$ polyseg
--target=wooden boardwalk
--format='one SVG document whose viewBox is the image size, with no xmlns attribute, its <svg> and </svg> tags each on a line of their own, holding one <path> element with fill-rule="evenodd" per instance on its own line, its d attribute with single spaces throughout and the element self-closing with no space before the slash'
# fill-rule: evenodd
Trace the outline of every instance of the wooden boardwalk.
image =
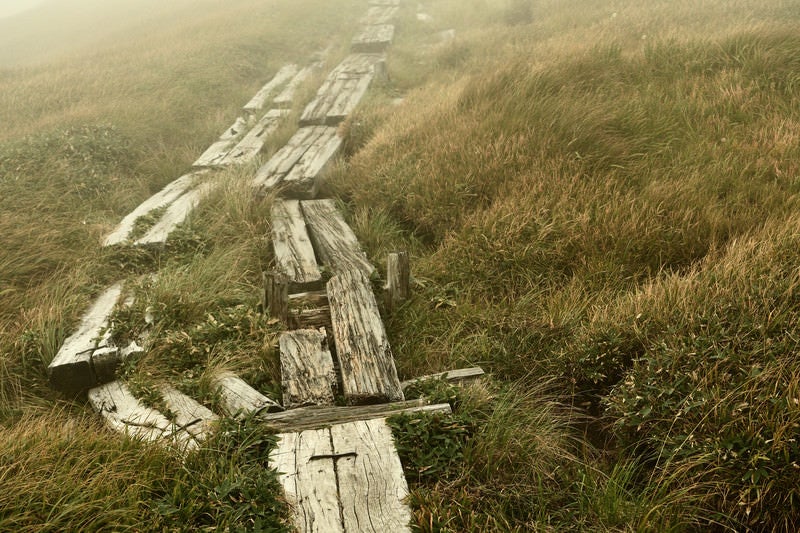
<svg viewBox="0 0 800 533">
<path fill-rule="evenodd" d="M 375 271 L 334 199 L 317 199 L 321 177 L 343 144 L 335 126 L 353 111 L 384 68 L 385 52 L 395 36 L 391 21 L 399 11 L 398 0 L 372 0 L 351 43 L 351 52 L 326 77 L 313 100 L 305 107 L 295 135 L 253 174 L 254 190 L 276 194 L 271 211 L 274 271 L 265 278 L 264 308 L 284 323 L 286 331 L 279 338 L 282 398 L 271 398 L 228 371 L 210 377 L 222 411 L 217 414 L 167 384 L 158 389 L 166 415 L 139 400 L 124 383 L 115 379 L 116 369 L 130 352 L 143 350 L 138 344 L 120 348 L 113 344 L 111 316 L 118 306 L 127 304 L 122 281 L 102 293 L 87 311 L 75 333 L 66 340 L 48 369 L 52 386 L 68 392 L 87 390 L 89 402 L 112 429 L 138 439 L 164 443 L 189 452 L 212 433 L 220 416 L 239 418 L 257 416 L 281 435 L 271 458 L 294 514 L 294 524 L 300 532 L 410 532 L 411 513 L 404 501 L 409 491 L 386 418 L 401 412 L 450 412 L 449 404 L 431 405 L 425 400 L 405 401 L 404 390 L 415 382 L 400 382 L 372 285 Z M 194 208 L 220 185 L 218 170 L 255 161 L 271 135 L 285 119 L 300 87 L 315 78 L 323 63 L 319 59 L 304 68 L 294 64 L 283 66 L 243 108 L 243 114 L 194 162 L 191 170 L 142 203 L 107 236 L 104 246 L 163 244 Z M 388 286 L 390 305 L 408 296 L 408 255 L 398 254 L 391 259 Z M 478 368 L 438 376 L 455 381 L 467 380 L 483 374 Z M 153 220 L 145 229 L 141 227 L 142 216 Z"/>
</svg>

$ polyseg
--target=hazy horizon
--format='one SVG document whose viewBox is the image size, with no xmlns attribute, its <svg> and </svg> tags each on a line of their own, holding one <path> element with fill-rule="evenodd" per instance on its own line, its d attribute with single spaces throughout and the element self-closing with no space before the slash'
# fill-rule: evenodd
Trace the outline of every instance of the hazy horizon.
<svg viewBox="0 0 800 533">
<path fill-rule="evenodd" d="M 45 0 L 2 0 L 0 3 L 0 18 L 6 18 L 34 8 L 43 3 Z"/>
</svg>

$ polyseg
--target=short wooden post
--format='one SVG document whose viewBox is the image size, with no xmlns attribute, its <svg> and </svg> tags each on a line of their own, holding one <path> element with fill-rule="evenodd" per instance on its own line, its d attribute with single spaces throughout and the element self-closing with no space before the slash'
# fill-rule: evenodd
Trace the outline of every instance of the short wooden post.
<svg viewBox="0 0 800 533">
<path fill-rule="evenodd" d="M 264 274 L 265 285 L 264 298 L 264 309 L 269 312 L 270 316 L 281 320 L 284 324 L 288 324 L 288 307 L 289 285 L 288 278 L 282 273 L 273 271 Z"/>
<path fill-rule="evenodd" d="M 410 295 L 410 261 L 408 252 L 398 252 L 389 254 L 387 264 L 387 302 L 389 310 L 393 310 L 398 304 L 407 300 Z"/>
</svg>

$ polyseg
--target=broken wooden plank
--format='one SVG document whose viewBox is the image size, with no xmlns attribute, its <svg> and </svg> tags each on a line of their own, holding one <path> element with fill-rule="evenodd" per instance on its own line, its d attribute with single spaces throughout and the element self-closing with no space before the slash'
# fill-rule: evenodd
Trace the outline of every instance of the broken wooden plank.
<svg viewBox="0 0 800 533">
<path fill-rule="evenodd" d="M 361 18 L 360 23 L 366 25 L 375 25 L 386 24 L 395 19 L 399 11 L 399 7 L 393 6 L 370 6 L 365 16 Z"/>
<path fill-rule="evenodd" d="M 351 51 L 359 53 L 379 53 L 385 51 L 391 44 L 394 38 L 395 28 L 393 24 L 377 24 L 373 25 L 363 25 L 360 30 L 353 38 L 351 42 Z"/>
<path fill-rule="evenodd" d="M 220 165 L 245 164 L 253 160 L 261 151 L 267 139 L 278 127 L 282 118 L 288 114 L 288 110 L 270 109 L 244 137 L 221 161 Z"/>
<path fill-rule="evenodd" d="M 349 403 L 370 403 L 390 401 L 402 401 L 404 398 L 385 328 L 380 316 L 377 304 L 368 279 L 359 271 L 339 273 L 328 282 L 327 289 L 330 304 L 333 334 L 342 382 L 342 394 Z"/>
<path fill-rule="evenodd" d="M 270 455 L 269 463 L 279 474 L 278 478 L 284 490 L 285 496 L 289 504 L 293 509 L 293 521 L 296 530 L 303 533 L 335 533 L 344 532 L 339 502 L 335 460 L 329 430 L 321 429 L 279 435 L 278 445 Z"/>
<path fill-rule="evenodd" d="M 318 127 L 305 127 L 298 130 L 281 149 L 280 149 L 258 170 L 254 179 L 254 186 L 271 189 L 278 185 L 314 142 L 322 134 L 322 129 Z"/>
<path fill-rule="evenodd" d="M 264 108 L 272 93 L 289 81 L 297 72 L 297 65 L 293 64 L 289 64 L 282 67 L 269 82 L 264 85 L 243 108 L 246 112 L 255 113 Z"/>
<path fill-rule="evenodd" d="M 260 413 L 282 411 L 283 409 L 278 403 L 262 394 L 233 373 L 227 372 L 222 372 L 213 377 L 213 383 L 220 397 L 221 406 L 228 415 L 233 417 L 242 418 Z"/>
<path fill-rule="evenodd" d="M 351 228 L 345 221 L 333 200 L 328 200 L 301 201 L 301 208 L 305 217 L 310 237 L 318 258 L 334 275 L 351 271 L 359 271 L 369 278 L 376 269 L 368 260 Z"/>
<path fill-rule="evenodd" d="M 264 280 L 265 284 L 264 293 L 264 308 L 272 318 L 275 318 L 287 325 L 289 312 L 288 306 L 289 298 L 289 282 L 287 276 L 281 272 L 271 272 L 269 273 L 264 273 Z"/>
<path fill-rule="evenodd" d="M 283 406 L 288 409 L 313 405 L 333 405 L 336 386 L 336 376 L 333 360 L 327 345 L 327 336 L 324 330 L 297 330 L 281 334 L 279 341 L 283 398 Z"/>
<path fill-rule="evenodd" d="M 298 290 L 316 289 L 322 287 L 322 277 L 306 227 L 306 223 L 301 210 L 299 201 L 293 200 L 276 200 L 273 204 L 271 209 L 272 237 L 276 269 L 286 275 L 293 289 Z"/>
<path fill-rule="evenodd" d="M 293 104 L 296 92 L 301 85 L 309 79 L 315 70 L 315 66 L 312 65 L 304 68 L 299 71 L 284 88 L 273 100 L 273 105 L 278 108 L 285 109 L 291 108 Z"/>
<path fill-rule="evenodd" d="M 289 304 L 295 307 L 313 307 L 328 306 L 328 301 L 327 294 L 323 289 L 318 291 L 313 291 L 290 294 L 289 297 Z"/>
<path fill-rule="evenodd" d="M 345 531 L 353 531 L 377 533 L 392 532 L 410 532 L 411 511 L 404 501 L 409 493 L 401 462 L 394 444 L 391 430 L 383 418 L 336 425 L 330 428 L 333 452 L 337 461 L 336 466 L 340 503 Z"/>
<path fill-rule="evenodd" d="M 322 428 L 337 424 L 377 418 L 384 418 L 403 413 L 451 413 L 451 408 L 449 404 L 441 404 L 431 405 L 423 399 L 392 403 L 352 407 L 342 407 L 338 406 L 328 407 L 305 407 L 287 410 L 279 413 L 262 414 L 258 418 L 275 431 L 284 432 L 299 431 Z"/>
<path fill-rule="evenodd" d="M 478 379 L 484 377 L 485 373 L 483 369 L 479 367 L 473 367 L 471 368 L 461 369 L 433 374 L 416 378 L 402 382 L 401 386 L 404 391 L 409 387 L 421 384 L 427 381 L 436 380 L 443 380 L 452 383 L 462 383 Z"/>
<path fill-rule="evenodd" d="M 112 233 L 107 236 L 104 242 L 103 246 L 111 246 L 123 243 L 128 240 L 129 236 L 135 225 L 137 219 L 157 209 L 161 208 L 170 204 L 183 194 L 192 186 L 196 178 L 205 172 L 194 172 L 189 174 L 182 176 L 169 184 L 160 191 L 146 200 L 122 220 Z"/>
<path fill-rule="evenodd" d="M 91 357 L 95 350 L 107 347 L 107 341 L 103 346 L 99 346 L 99 341 L 109 337 L 103 335 L 109 326 L 110 317 L 113 312 L 123 290 L 123 283 L 118 283 L 108 289 L 99 296 L 83 316 L 77 330 L 65 340 L 53 360 L 47 367 L 51 385 L 59 390 L 70 391 L 82 390 L 99 384 L 93 368 Z"/>
<path fill-rule="evenodd" d="M 325 128 L 322 133 L 283 179 L 281 194 L 285 196 L 309 199 L 316 197 L 320 186 L 322 174 L 341 148 L 343 141 L 335 128 Z"/>
<path fill-rule="evenodd" d="M 387 302 L 389 310 L 392 310 L 400 304 L 408 299 L 410 295 L 410 260 L 407 252 L 397 252 L 389 254 L 387 261 Z"/>
<path fill-rule="evenodd" d="M 227 129 L 223 135 L 204 152 L 193 164 L 193 168 L 212 168 L 224 166 L 223 162 L 229 153 L 234 147 L 247 129 L 248 125 L 247 120 L 242 117 L 238 117 L 233 125 Z"/>
<path fill-rule="evenodd" d="M 174 417 L 174 422 L 177 431 L 183 430 L 189 433 L 195 440 L 203 441 L 212 433 L 214 425 L 220 418 L 210 410 L 190 397 L 182 393 L 170 385 L 163 385 L 158 389 L 166 407 Z"/>
<path fill-rule="evenodd" d="M 92 389 L 88 393 L 89 402 L 102 417 L 110 428 L 134 438 L 152 442 L 171 435 L 171 422 L 163 415 L 154 409 L 146 407 L 137 400 L 126 385 L 118 380 Z"/>
<path fill-rule="evenodd" d="M 219 186 L 219 182 L 217 180 L 204 182 L 181 196 L 170 205 L 156 224 L 148 230 L 146 234 L 136 241 L 136 245 L 155 244 L 164 243 L 175 229 L 184 222 L 199 203 L 215 189 Z"/>
<path fill-rule="evenodd" d="M 329 306 L 312 309 L 290 310 L 288 316 L 287 324 L 290 329 L 317 329 L 324 328 L 329 331 L 332 326 Z"/>
</svg>

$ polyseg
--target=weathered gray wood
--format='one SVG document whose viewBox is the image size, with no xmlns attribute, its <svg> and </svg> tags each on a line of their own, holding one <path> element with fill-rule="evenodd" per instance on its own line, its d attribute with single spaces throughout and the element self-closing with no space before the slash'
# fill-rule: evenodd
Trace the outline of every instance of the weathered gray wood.
<svg viewBox="0 0 800 533">
<path fill-rule="evenodd" d="M 155 441 L 171 435 L 170 429 L 172 425 L 169 420 L 156 410 L 146 407 L 139 402 L 123 382 L 115 381 L 89 390 L 88 398 L 91 405 L 103 418 L 108 426 L 114 430 L 145 441 Z"/>
<path fill-rule="evenodd" d="M 331 426 L 330 430 L 334 453 L 338 458 L 336 465 L 340 501 L 345 531 L 353 531 L 379 533 L 390 532 L 410 532 L 411 512 L 404 502 L 409 493 L 402 466 L 393 439 L 391 431 L 383 418 Z"/>
<path fill-rule="evenodd" d="M 328 200 L 301 201 L 301 208 L 305 217 L 310 237 L 318 258 L 334 275 L 355 270 L 360 272 L 369 277 L 376 270 L 368 260 L 351 228 L 344 220 L 334 201 Z"/>
<path fill-rule="evenodd" d="M 271 272 L 264 275 L 265 285 L 265 301 L 266 303 L 265 310 L 269 312 L 270 316 L 278 319 L 286 325 L 289 313 L 288 309 L 289 293 L 289 281 L 285 274 L 281 272 Z"/>
<path fill-rule="evenodd" d="M 360 23 L 366 25 L 379 25 L 388 23 L 395 19 L 399 11 L 399 8 L 395 6 L 371 6 L 365 16 L 361 18 Z"/>
<path fill-rule="evenodd" d="M 404 391 L 409 387 L 433 380 L 444 380 L 451 383 L 462 383 L 478 379 L 484 377 L 485 373 L 483 369 L 479 367 L 473 367 L 471 368 L 461 369 L 424 376 L 402 382 L 401 385 Z"/>
<path fill-rule="evenodd" d="M 321 429 L 279 435 L 278 445 L 270 456 L 269 465 L 279 472 L 279 481 L 283 487 L 288 502 L 293 508 L 293 520 L 296 531 L 303 533 L 344 533 L 339 502 L 334 454 L 329 430 Z"/>
<path fill-rule="evenodd" d="M 343 387 L 342 393 L 348 402 L 356 404 L 390 401 L 400 401 L 404 398 L 386 333 L 370 284 L 366 277 L 357 271 L 338 274 L 327 283 L 327 290 L 331 308 L 332 329 Z"/>
<path fill-rule="evenodd" d="M 287 114 L 288 110 L 270 109 L 258 122 L 221 161 L 220 165 L 245 164 L 253 160 L 261 151 L 267 139 L 278 127 L 281 121 Z"/>
<path fill-rule="evenodd" d="M 320 290 L 318 291 L 313 291 L 290 294 L 289 297 L 289 301 L 290 305 L 295 307 L 312 308 L 316 307 L 327 306 L 328 304 L 327 294 L 325 290 Z"/>
<path fill-rule="evenodd" d="M 288 325 L 289 329 L 315 329 L 324 328 L 329 331 L 332 326 L 329 306 L 314 309 L 290 310 L 288 318 Z"/>
<path fill-rule="evenodd" d="M 174 423 L 177 427 L 176 431 L 185 430 L 197 441 L 203 441 L 213 432 L 214 424 L 220 419 L 213 412 L 193 399 L 169 385 L 163 385 L 158 389 L 167 408 L 174 416 Z"/>
<path fill-rule="evenodd" d="M 219 182 L 216 180 L 204 182 L 181 196 L 170 205 L 157 223 L 148 230 L 146 234 L 136 241 L 136 245 L 157 244 L 166 242 L 169 236 L 178 226 L 184 222 L 199 203 L 215 189 L 219 186 Z"/>
<path fill-rule="evenodd" d="M 240 418 L 259 413 L 282 411 L 282 407 L 276 402 L 257 391 L 233 373 L 227 372 L 222 372 L 213 377 L 213 383 L 220 397 L 221 405 L 228 416 Z"/>
<path fill-rule="evenodd" d="M 323 133 L 310 147 L 284 178 L 282 185 L 282 195 L 297 197 L 304 199 L 316 197 L 323 172 L 339 151 L 343 141 L 335 128 L 330 127 L 324 129 Z"/>
<path fill-rule="evenodd" d="M 306 227 L 305 221 L 298 200 L 276 200 L 273 204 L 271 209 L 272 237 L 276 269 L 286 275 L 292 288 L 301 290 L 316 289 L 320 288 L 322 284 L 322 277 Z"/>
<path fill-rule="evenodd" d="M 389 254 L 387 262 L 387 302 L 390 310 L 408 299 L 410 295 L 410 260 L 407 252 L 398 252 Z"/>
<path fill-rule="evenodd" d="M 288 409 L 312 405 L 332 405 L 335 397 L 336 377 L 333 360 L 327 345 L 327 336 L 324 330 L 297 330 L 282 334 L 279 340 L 283 397 L 283 406 Z"/>
<path fill-rule="evenodd" d="M 244 110 L 251 113 L 255 113 L 264 108 L 269 99 L 272 94 L 291 79 L 297 72 L 298 65 L 290 64 L 281 68 L 270 81 L 265 84 L 244 107 Z"/>
<path fill-rule="evenodd" d="M 104 242 L 104 246 L 111 246 L 123 243 L 127 241 L 137 219 L 148 214 L 152 211 L 170 204 L 192 187 L 197 177 L 203 174 L 203 172 L 194 172 L 181 177 L 169 184 L 163 189 L 139 205 L 135 210 L 125 217 L 115 229 L 106 238 Z"/>
<path fill-rule="evenodd" d="M 206 150 L 193 164 L 193 168 L 211 168 L 224 166 L 223 162 L 229 153 L 234 147 L 247 129 L 248 125 L 247 120 L 242 117 L 238 117 L 233 125 L 226 130 L 221 137 Z"/>
<path fill-rule="evenodd" d="M 391 44 L 394 38 L 395 28 L 393 24 L 376 24 L 374 25 L 364 25 L 353 38 L 351 44 L 351 48 L 353 52 L 362 53 L 379 53 L 385 51 Z"/>
<path fill-rule="evenodd" d="M 310 78 L 314 71 L 314 66 L 310 66 L 302 69 L 297 73 L 280 93 L 273 99 L 273 105 L 278 108 L 286 109 L 291 108 L 294 101 L 295 95 L 299 87 Z"/>
<path fill-rule="evenodd" d="M 262 414 L 259 418 L 263 421 L 272 429 L 279 432 L 301 431 L 309 429 L 317 429 L 337 424 L 377 418 L 384 418 L 403 413 L 451 413 L 451 408 L 449 404 L 441 404 L 431 405 L 423 399 L 393 403 L 353 407 L 307 407 L 292 409 L 279 413 Z"/>
<path fill-rule="evenodd" d="M 107 346 L 107 338 L 104 334 L 109 325 L 109 319 L 122 293 L 123 285 L 119 282 L 99 296 L 83 316 L 77 330 L 65 340 L 53 360 L 48 366 L 48 372 L 51 384 L 59 390 L 76 391 L 95 386 L 98 382 L 97 378 L 92 367 L 91 357 L 94 351 Z M 99 340 L 105 340 L 103 346 L 99 346 Z"/>
</svg>

